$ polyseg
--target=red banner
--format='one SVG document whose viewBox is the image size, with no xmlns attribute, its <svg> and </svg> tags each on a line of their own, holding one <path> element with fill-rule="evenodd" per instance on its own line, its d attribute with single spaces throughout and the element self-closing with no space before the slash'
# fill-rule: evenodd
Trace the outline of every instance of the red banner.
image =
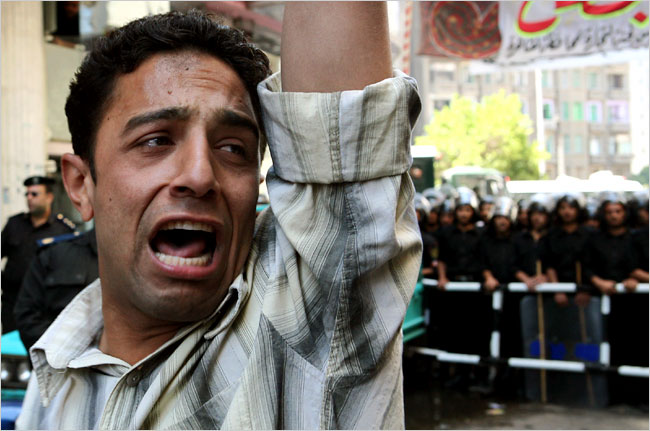
<svg viewBox="0 0 650 431">
<path fill-rule="evenodd" d="M 495 55 L 499 50 L 501 43 L 498 15 L 499 2 L 495 1 L 431 1 L 420 3 L 421 29 L 420 44 L 418 54 L 440 57 L 448 57 L 462 59 L 484 59 Z"/>
</svg>

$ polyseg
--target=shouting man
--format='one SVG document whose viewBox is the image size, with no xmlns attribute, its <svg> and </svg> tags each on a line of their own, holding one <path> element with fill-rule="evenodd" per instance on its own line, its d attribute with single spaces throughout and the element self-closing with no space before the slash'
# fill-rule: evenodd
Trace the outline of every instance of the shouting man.
<svg viewBox="0 0 650 431">
<path fill-rule="evenodd" d="M 270 76 L 267 56 L 246 41 L 240 32 L 218 24 L 198 13 L 171 13 L 135 21 L 101 39 L 77 72 L 66 107 L 75 154 L 64 156 L 62 164 L 66 189 L 85 220 L 95 219 L 100 277 L 77 296 L 29 351 L 35 368 L 18 425 L 22 428 L 90 429 L 347 428 L 404 428 L 401 359 L 401 324 L 417 278 L 421 256 L 421 243 L 414 212 L 412 183 L 408 175 L 410 132 L 420 108 L 415 81 L 391 69 L 385 3 L 287 3 L 283 25 L 282 75 Z M 271 207 L 254 219 L 265 137 L 275 165 L 267 177 Z"/>
</svg>

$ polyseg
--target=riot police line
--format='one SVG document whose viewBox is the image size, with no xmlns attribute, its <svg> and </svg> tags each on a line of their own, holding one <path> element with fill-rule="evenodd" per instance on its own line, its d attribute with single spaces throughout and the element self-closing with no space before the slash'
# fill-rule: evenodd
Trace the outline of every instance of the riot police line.
<svg viewBox="0 0 650 431">
<path fill-rule="evenodd" d="M 619 396 L 630 383 L 621 376 L 646 377 L 635 381 L 643 386 L 634 392 L 632 404 L 644 393 L 647 407 L 647 337 L 648 249 L 648 191 L 629 197 L 609 191 L 587 198 L 579 194 L 535 195 L 516 204 L 510 197 L 479 197 L 467 187 L 444 187 L 416 194 L 416 210 L 423 238 L 423 279 L 427 327 L 425 345 L 407 346 L 407 351 L 436 357 L 438 361 L 459 364 L 497 365 L 512 368 L 536 369 L 537 376 L 507 376 L 500 381 L 509 387 L 525 386 L 526 396 L 530 395 L 531 381 L 538 379 L 536 390 L 544 401 L 551 386 L 573 386 L 564 374 L 554 381 L 545 380 L 547 370 L 584 374 L 591 404 L 600 396 L 599 406 L 610 400 L 628 402 L 630 397 Z M 453 386 L 460 377 L 492 388 L 500 383 L 493 370 L 488 373 L 458 365 L 461 371 L 443 376 Z"/>
</svg>

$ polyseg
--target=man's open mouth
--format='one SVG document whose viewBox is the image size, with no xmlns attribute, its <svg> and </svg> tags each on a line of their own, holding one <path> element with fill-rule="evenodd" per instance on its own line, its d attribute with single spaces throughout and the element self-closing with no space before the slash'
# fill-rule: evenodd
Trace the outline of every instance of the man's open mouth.
<svg viewBox="0 0 650 431">
<path fill-rule="evenodd" d="M 214 227 L 206 223 L 187 221 L 171 221 L 162 225 L 149 243 L 157 259 L 166 264 L 176 266 L 206 266 L 210 264 L 216 245 L 216 235 Z"/>
</svg>

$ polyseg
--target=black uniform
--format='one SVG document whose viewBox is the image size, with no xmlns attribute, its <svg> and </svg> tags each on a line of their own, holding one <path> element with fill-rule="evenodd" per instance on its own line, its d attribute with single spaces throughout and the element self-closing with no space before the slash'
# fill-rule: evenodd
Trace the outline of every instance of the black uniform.
<svg viewBox="0 0 650 431">
<path fill-rule="evenodd" d="M 585 245 L 590 232 L 583 227 L 579 227 L 573 232 L 569 233 L 560 227 L 555 227 L 551 229 L 546 237 L 544 262 L 546 267 L 552 268 L 557 272 L 558 282 L 576 282 L 577 273 L 576 268 L 576 262 L 581 262 L 584 258 Z M 584 283 L 586 280 L 583 275 L 582 280 Z"/>
<path fill-rule="evenodd" d="M 477 281 L 481 280 L 481 273 L 482 267 L 480 259 L 479 249 L 480 231 L 475 228 L 464 232 L 454 225 L 442 228 L 438 231 L 439 251 L 439 260 L 445 263 L 447 277 L 452 281 Z"/>
<path fill-rule="evenodd" d="M 32 224 L 29 213 L 21 213 L 10 218 L 2 231 L 1 238 L 2 257 L 8 258 L 5 268 L 2 272 L 2 334 L 16 329 L 13 313 L 13 309 L 20 285 L 32 259 L 36 254 L 39 245 L 37 241 L 44 238 L 70 233 L 75 229 L 74 224 L 61 215 L 53 215 L 42 225 L 35 228 Z"/>
<path fill-rule="evenodd" d="M 612 365 L 617 366 L 623 365 L 648 366 L 648 308 L 647 297 L 636 294 L 613 294 L 611 298 L 611 309 L 607 322 L 607 338 L 610 344 L 610 360 Z M 629 277 L 631 272 L 640 267 L 633 236 L 628 232 L 615 236 L 605 231 L 596 231 L 589 237 L 585 257 L 586 275 L 590 278 L 595 275 L 603 279 L 620 282 Z M 648 383 L 646 379 L 617 376 L 609 376 L 610 400 L 612 404 L 622 402 L 648 405 Z"/>
<path fill-rule="evenodd" d="M 42 248 L 32 263 L 23 281 L 16 303 L 14 311 L 20 336 L 27 350 L 33 345 L 65 307 L 80 291 L 98 277 L 97 248 L 94 229 L 73 239 Z"/>
<path fill-rule="evenodd" d="M 649 230 L 647 226 L 637 229 L 632 232 L 632 238 L 634 245 L 635 251 L 637 255 L 637 263 L 636 267 L 643 270 L 647 272 L 649 271 L 649 263 L 650 259 L 649 254 Z"/>
<path fill-rule="evenodd" d="M 438 345 L 442 345 L 445 350 L 456 353 L 466 353 L 484 355 L 489 354 L 489 338 L 492 327 L 492 321 L 491 300 L 490 296 L 478 293 L 454 292 L 441 292 L 438 303 L 434 307 L 432 312 L 439 313 L 441 323 L 439 328 L 440 338 Z M 438 237 L 439 243 L 439 261 L 444 262 L 446 269 L 446 274 L 450 281 L 482 281 L 482 267 L 479 246 L 481 235 L 478 229 L 474 228 L 464 232 L 454 225 L 440 228 Z"/>
<path fill-rule="evenodd" d="M 480 252 L 484 270 L 489 270 L 492 274 L 502 285 L 515 281 L 516 245 L 512 234 L 502 238 L 495 236 L 488 226 L 480 242 Z M 501 354 L 505 357 L 520 356 L 522 349 L 519 315 L 519 303 L 522 295 L 505 291 L 504 300 L 500 322 L 501 344 Z"/>
<path fill-rule="evenodd" d="M 545 254 L 546 236 L 542 236 L 539 240 L 535 240 L 529 231 L 521 231 L 514 236 L 515 254 L 514 273 L 521 271 L 529 276 L 533 276 L 537 275 L 537 262 L 542 261 Z M 542 264 L 542 272 L 546 271 Z"/>
</svg>

